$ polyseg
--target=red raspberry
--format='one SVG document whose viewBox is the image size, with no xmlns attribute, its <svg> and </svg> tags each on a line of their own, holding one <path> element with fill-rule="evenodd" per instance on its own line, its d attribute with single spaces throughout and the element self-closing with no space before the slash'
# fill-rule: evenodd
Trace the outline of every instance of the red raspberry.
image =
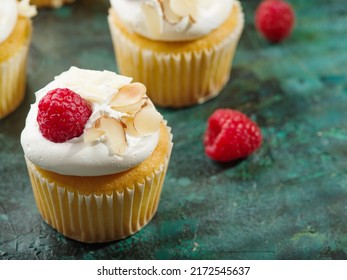
<svg viewBox="0 0 347 280">
<path fill-rule="evenodd" d="M 261 131 L 258 126 L 245 115 L 243 113 L 229 109 L 218 109 L 212 114 L 208 120 L 208 126 L 204 138 L 205 152 L 211 159 L 224 162 L 247 157 L 260 147 L 262 143 L 262 136 Z"/>
<path fill-rule="evenodd" d="M 258 7 L 255 14 L 255 22 L 257 30 L 266 38 L 271 42 L 277 43 L 289 36 L 293 28 L 295 19 L 295 15 L 293 10 L 290 4 L 282 0 L 264 0 Z"/>
<path fill-rule="evenodd" d="M 38 110 L 37 120 L 41 132 L 44 137 L 55 143 L 61 143 L 78 136 L 82 134 L 86 123 L 90 116 L 92 111 L 87 101 L 71 90 L 66 88 L 58 88 L 48 92 L 40 101 L 38 106 L 39 112 Z"/>
</svg>

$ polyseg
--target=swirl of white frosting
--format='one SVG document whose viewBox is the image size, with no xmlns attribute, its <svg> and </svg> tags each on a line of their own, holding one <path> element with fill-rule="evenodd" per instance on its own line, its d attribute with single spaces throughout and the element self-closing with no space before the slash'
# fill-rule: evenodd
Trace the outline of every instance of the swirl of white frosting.
<svg viewBox="0 0 347 280">
<path fill-rule="evenodd" d="M 18 12 L 17 9 L 17 5 L 16 0 L 1 0 L 0 3 L 0 43 L 6 40 L 13 30 L 17 21 Z"/>
<path fill-rule="evenodd" d="M 232 9 L 234 0 L 141 0 L 110 0 L 112 7 L 126 27 L 131 31 L 153 40 L 164 41 L 187 41 L 196 39 L 206 35 L 221 25 L 228 17 Z"/>
<path fill-rule="evenodd" d="M 0 43 L 4 42 L 10 35 L 14 29 L 17 21 L 18 15 L 29 17 L 34 17 L 37 13 L 35 6 L 31 6 L 29 3 L 29 0 L 22 0 L 20 3 L 15 0 L 0 0 Z"/>
<path fill-rule="evenodd" d="M 97 100 L 97 102 L 92 102 L 92 114 L 85 126 L 85 129 L 92 127 L 93 123 L 101 116 L 109 116 L 115 118 L 119 118 L 127 114 L 116 111 L 108 106 L 109 101 L 113 94 L 120 88 L 131 83 L 132 79 L 109 71 L 99 71 L 79 69 L 75 67 L 71 67 L 68 71 L 63 73 L 55 78 L 55 80 L 42 89 L 36 92 L 36 102 L 32 105 L 26 120 L 25 127 L 21 135 L 21 142 L 25 155 L 30 161 L 44 169 L 65 175 L 84 176 L 98 176 L 118 173 L 129 169 L 136 166 L 149 157 L 156 147 L 159 139 L 159 131 L 145 136 L 136 136 L 126 135 L 128 148 L 123 156 L 110 153 L 109 147 L 102 141 L 92 144 L 84 142 L 83 134 L 79 137 L 74 138 L 63 143 L 54 143 L 42 136 L 37 122 L 38 104 L 42 97 L 46 95 L 50 90 L 57 88 L 69 88 L 86 99 L 91 100 Z"/>
</svg>

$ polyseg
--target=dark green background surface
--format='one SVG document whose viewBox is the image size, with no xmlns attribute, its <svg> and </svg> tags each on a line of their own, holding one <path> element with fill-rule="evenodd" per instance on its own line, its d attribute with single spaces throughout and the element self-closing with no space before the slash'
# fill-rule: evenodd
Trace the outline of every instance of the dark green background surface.
<svg viewBox="0 0 347 280">
<path fill-rule="evenodd" d="M 35 31 L 30 53 L 26 99 L 18 110 L 0 122 L 0 259 L 302 259 L 347 259 L 347 183 L 346 179 L 347 153 L 347 8 L 345 0 L 290 1 L 296 9 L 297 23 L 293 35 L 280 45 L 271 45 L 257 35 L 253 22 L 254 11 L 259 1 L 243 1 L 246 18 L 245 29 L 238 48 L 230 81 L 219 97 L 202 105 L 180 110 L 166 110 L 159 108 L 173 129 L 175 145 L 158 212 L 150 224 L 138 233 L 122 241 L 99 245 L 86 245 L 66 239 L 43 222 L 37 211 L 27 173 L 19 138 L 29 106 L 34 100 L 34 93 L 72 65 L 84 68 L 117 71 L 106 16 L 109 5 L 107 1 L 88 1 L 78 0 L 75 4 L 58 10 L 42 10 L 34 20 Z M 222 107 L 234 108 L 244 112 L 259 124 L 264 134 L 264 144 L 260 150 L 245 160 L 225 165 L 214 163 L 205 156 L 202 141 L 207 119 L 214 110 Z"/>
</svg>

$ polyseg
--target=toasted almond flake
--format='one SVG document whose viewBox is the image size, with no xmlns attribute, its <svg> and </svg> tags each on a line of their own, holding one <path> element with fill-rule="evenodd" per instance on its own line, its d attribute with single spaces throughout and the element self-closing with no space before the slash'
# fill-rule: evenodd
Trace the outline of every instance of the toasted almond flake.
<svg viewBox="0 0 347 280">
<path fill-rule="evenodd" d="M 124 155 L 127 148 L 127 143 L 126 138 L 125 131 L 121 122 L 118 120 L 114 118 L 108 117 L 102 117 L 98 119 L 99 121 L 100 127 L 105 133 L 106 138 L 106 142 L 110 149 L 112 153 L 112 154 L 116 154 L 120 156 Z"/>
<path fill-rule="evenodd" d="M 122 118 L 121 121 L 124 125 L 126 127 L 125 130 L 127 134 L 134 136 L 140 136 L 140 135 L 136 130 L 134 126 L 134 118 L 132 117 L 128 117 L 126 116 Z"/>
<path fill-rule="evenodd" d="M 112 106 L 111 108 L 114 110 L 121 112 L 130 114 L 134 114 L 143 108 L 147 105 L 148 97 L 143 97 L 137 102 L 136 103 L 124 106 Z"/>
<path fill-rule="evenodd" d="M 192 16 L 194 15 L 189 15 L 189 19 L 191 23 L 196 23 L 196 17 Z"/>
<path fill-rule="evenodd" d="M 177 15 L 183 17 L 190 16 L 196 19 L 198 7 L 198 0 L 170 0 L 170 7 L 173 12 Z"/>
<path fill-rule="evenodd" d="M 142 6 L 142 10 L 144 15 L 145 22 L 148 28 L 153 34 L 158 35 L 162 34 L 164 29 L 163 16 L 160 4 L 157 2 L 143 2 Z"/>
<path fill-rule="evenodd" d="M 96 141 L 102 136 L 106 133 L 105 132 L 101 130 L 96 129 L 95 127 L 91 127 L 91 128 L 86 129 L 84 133 L 84 142 L 87 143 L 91 143 Z"/>
<path fill-rule="evenodd" d="M 162 115 L 152 107 L 148 108 L 145 108 L 136 113 L 134 117 L 134 127 L 137 132 L 142 135 L 152 134 L 158 130 L 163 119 Z"/>
<path fill-rule="evenodd" d="M 96 129 L 102 128 L 101 127 L 101 118 L 100 118 L 96 119 L 96 120 L 93 125 Z"/>
<path fill-rule="evenodd" d="M 192 23 L 196 23 L 197 21 L 198 16 L 198 12 L 197 8 L 193 10 L 189 16 L 189 18 Z"/>
<path fill-rule="evenodd" d="M 155 108 L 155 106 L 152 101 L 152 99 L 151 101 L 148 97 L 146 104 L 146 108 L 151 108 L 151 107 Z"/>
<path fill-rule="evenodd" d="M 175 25 L 175 30 L 177 30 L 177 32 L 183 32 L 191 25 L 191 21 L 189 17 L 183 17 L 181 21 L 176 24 Z"/>
<path fill-rule="evenodd" d="M 170 6 L 170 0 L 159 0 L 161 7 L 163 11 L 164 19 L 168 21 L 169 23 L 174 24 L 175 24 L 181 21 L 182 17 L 181 17 L 173 12 Z"/>
<path fill-rule="evenodd" d="M 117 93 L 113 95 L 112 99 L 109 103 L 110 106 L 114 106 L 121 107 L 126 106 L 137 103 L 145 94 L 147 89 L 146 88 L 142 83 L 131 83 L 131 84 L 121 87 Z"/>
</svg>

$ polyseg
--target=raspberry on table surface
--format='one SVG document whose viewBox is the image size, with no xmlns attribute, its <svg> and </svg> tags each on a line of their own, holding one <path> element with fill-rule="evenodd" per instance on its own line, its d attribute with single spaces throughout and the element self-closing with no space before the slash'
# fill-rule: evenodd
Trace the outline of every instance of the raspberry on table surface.
<svg viewBox="0 0 347 280">
<path fill-rule="evenodd" d="M 255 15 L 255 22 L 256 28 L 260 34 L 264 37 L 269 41 L 275 43 L 279 43 L 290 35 L 294 26 L 295 20 L 295 15 L 294 10 L 291 5 L 287 2 L 283 0 L 264 0 L 258 5 Z"/>
<path fill-rule="evenodd" d="M 218 109 L 208 118 L 208 125 L 204 137 L 205 152 L 207 156 L 214 160 L 224 162 L 230 161 L 247 157 L 257 150 L 262 145 L 262 134 L 260 128 L 244 114 L 238 111 L 229 109 Z"/>
</svg>

